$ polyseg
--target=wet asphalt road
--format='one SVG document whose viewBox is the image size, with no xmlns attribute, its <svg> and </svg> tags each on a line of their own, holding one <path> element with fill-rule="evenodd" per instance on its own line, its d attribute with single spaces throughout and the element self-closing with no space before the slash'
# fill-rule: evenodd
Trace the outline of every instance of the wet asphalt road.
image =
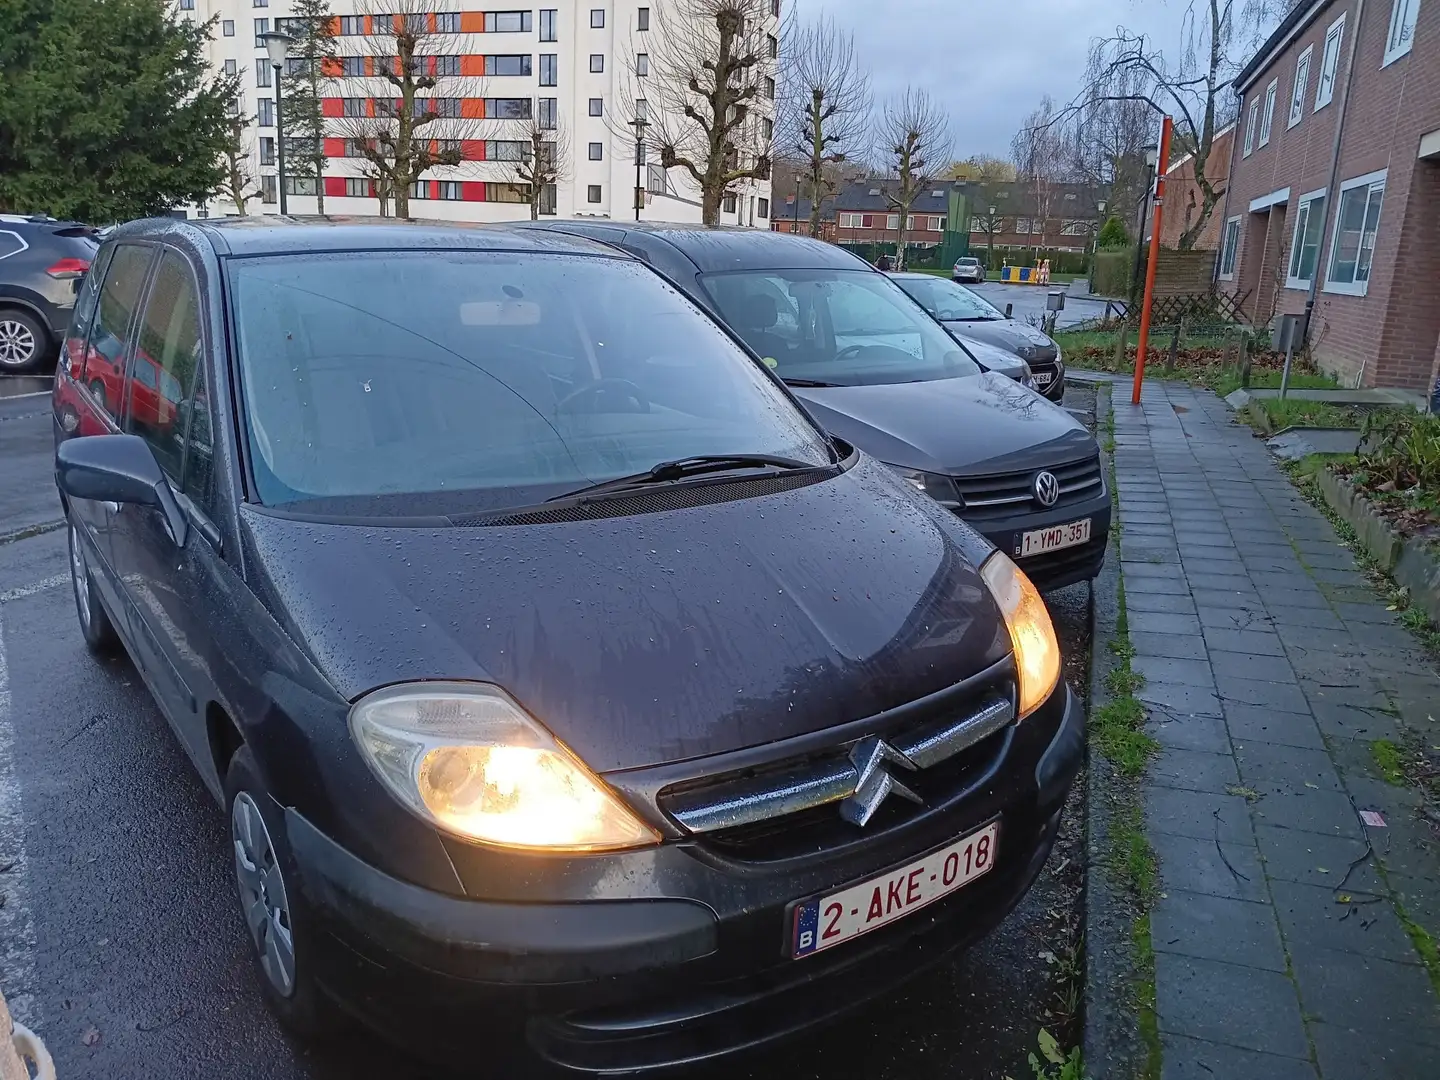
<svg viewBox="0 0 1440 1080">
<path fill-rule="evenodd" d="M 82 647 L 66 570 L 65 533 L 58 530 L 0 544 L 0 985 L 16 1012 L 46 1038 L 64 1080 L 341 1080 L 417 1080 L 438 1075 L 355 1031 L 320 1049 L 304 1047 L 284 1034 L 262 1006 L 235 902 L 223 816 L 205 791 L 127 659 L 98 663 Z M 992 937 L 842 1025 L 817 1031 L 802 1043 L 698 1075 L 799 1080 L 864 1076 L 869 1080 L 986 1080 L 1030 1075 L 1025 1059 L 1042 1024 L 1054 1028 L 1055 967 L 1041 955 L 1054 949 L 1075 886 L 1055 876 L 1057 856 L 1037 888 Z M 45 398 L 0 400 L 0 535 L 58 516 Z M 1066 651 L 1087 648 L 1088 590 L 1082 584 L 1051 600 Z M 494 1077 L 483 1040 L 476 1042 L 476 1075 Z"/>
<path fill-rule="evenodd" d="M 1082 279 L 1068 285 L 1038 286 L 992 282 L 966 286 L 1003 311 L 1007 303 L 1013 305 L 1013 317 L 1019 320 L 1037 322 L 1046 314 L 1048 293 L 1053 288 L 1067 290 L 1066 307 L 1057 317 L 1057 327 L 1065 328 L 1086 320 L 1103 316 L 1105 303 L 1079 299 L 1077 295 L 1085 290 L 1087 283 Z"/>
</svg>

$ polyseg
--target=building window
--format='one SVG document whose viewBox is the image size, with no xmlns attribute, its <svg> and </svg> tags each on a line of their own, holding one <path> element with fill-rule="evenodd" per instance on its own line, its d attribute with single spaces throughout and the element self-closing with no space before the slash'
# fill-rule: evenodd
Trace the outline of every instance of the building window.
<svg viewBox="0 0 1440 1080">
<path fill-rule="evenodd" d="M 256 61 L 256 87 L 270 87 L 272 84 L 272 69 L 268 58 L 258 58 Z"/>
<path fill-rule="evenodd" d="M 341 16 L 340 21 L 340 36 L 361 36 L 365 33 L 363 16 L 355 15 L 351 16 Z"/>
<path fill-rule="evenodd" d="M 254 18 L 255 47 L 262 49 L 266 47 L 264 41 L 259 35 L 269 32 L 269 18 Z"/>
<path fill-rule="evenodd" d="M 261 165 L 270 165 L 275 163 L 275 138 L 267 136 L 259 138 L 259 156 Z"/>
<path fill-rule="evenodd" d="M 532 57 L 528 54 L 513 54 L 511 55 L 489 55 L 485 57 L 485 74 L 492 76 L 528 76 L 532 74 Z"/>
<path fill-rule="evenodd" d="M 539 98 L 538 103 L 538 127 L 543 130 L 555 130 L 558 125 L 558 98 Z"/>
<path fill-rule="evenodd" d="M 462 186 L 460 182 L 443 180 L 438 182 L 439 196 L 440 200 L 453 201 L 458 201 L 462 199 Z"/>
<path fill-rule="evenodd" d="M 863 227 L 863 215 L 858 213 L 838 213 L 837 223 L 839 228 L 846 229 Z"/>
<path fill-rule="evenodd" d="M 643 120 L 648 119 L 648 104 L 645 98 L 637 98 L 634 104 L 634 108 L 635 118 Z"/>
<path fill-rule="evenodd" d="M 179 7 L 180 10 L 189 11 L 193 11 L 195 6 L 194 4 L 194 0 L 180 0 Z"/>
<path fill-rule="evenodd" d="M 461 17 L 459 12 L 435 13 L 435 28 L 437 33 L 459 33 L 461 29 Z"/>
<path fill-rule="evenodd" d="M 774 34 L 767 35 L 768 49 L 768 54 L 771 59 L 778 59 L 778 39 Z"/>
<path fill-rule="evenodd" d="M 762 197 L 758 199 L 757 208 L 757 215 L 761 218 L 769 218 L 769 199 Z"/>
<path fill-rule="evenodd" d="M 1258 122 L 1259 107 L 1260 103 L 1258 98 L 1251 102 L 1248 112 L 1246 126 L 1243 155 L 1248 157 L 1253 151 Z"/>
<path fill-rule="evenodd" d="M 361 139 L 347 138 L 342 142 L 342 156 L 350 158 L 361 158 L 365 156 L 365 140 Z"/>
<path fill-rule="evenodd" d="M 1382 67 L 1388 65 L 1411 51 L 1420 4 L 1420 0 L 1393 0 L 1390 27 L 1382 63 Z"/>
<path fill-rule="evenodd" d="M 1385 187 L 1386 173 L 1382 171 L 1351 179 L 1341 185 L 1329 265 L 1326 276 L 1325 291 L 1364 295 L 1368 286 Z"/>
<path fill-rule="evenodd" d="M 1303 119 L 1304 106 L 1313 51 L 1313 45 L 1304 50 L 1297 62 L 1292 92 L 1287 128 L 1295 126 Z"/>
<path fill-rule="evenodd" d="M 367 115 L 366 103 L 368 99 L 348 97 L 342 99 L 342 112 L 344 117 L 362 117 Z"/>
<path fill-rule="evenodd" d="M 650 9 L 647 7 L 641 7 L 637 9 L 637 31 L 648 31 L 650 27 Z"/>
<path fill-rule="evenodd" d="M 1264 109 L 1260 132 L 1259 145 L 1263 147 L 1270 141 L 1272 131 L 1274 110 L 1278 91 L 1278 80 L 1272 80 L 1265 90 Z"/>
<path fill-rule="evenodd" d="M 415 199 L 430 199 L 430 182 L 426 180 L 419 180 L 412 183 L 410 187 L 410 198 Z"/>
<path fill-rule="evenodd" d="M 415 107 L 415 115 L 421 116 L 428 112 L 432 112 L 437 116 L 449 118 L 459 118 L 462 113 L 462 99 L 451 97 L 439 97 L 428 99 L 416 99 L 414 103 Z M 401 102 L 395 101 L 396 113 L 400 112 Z"/>
<path fill-rule="evenodd" d="M 225 75 L 229 76 L 233 76 L 237 75 L 237 61 L 233 59 L 228 59 L 224 61 L 223 70 Z"/>
<path fill-rule="evenodd" d="M 341 75 L 345 77 L 363 77 L 365 73 L 364 68 L 364 57 L 356 56 L 346 56 L 341 59 Z"/>
<path fill-rule="evenodd" d="M 274 105 L 273 99 L 267 97 L 257 98 L 257 126 L 264 127 L 273 127 L 275 122 Z"/>
<path fill-rule="evenodd" d="M 771 6 L 772 16 L 778 18 L 780 15 L 781 0 L 771 0 Z"/>
<path fill-rule="evenodd" d="M 590 54 L 589 59 L 589 69 L 591 73 L 603 73 L 604 69 L 604 54 Z"/>
<path fill-rule="evenodd" d="M 776 95 L 776 81 L 773 77 L 767 76 L 764 79 L 764 86 L 765 96 L 770 100 L 774 100 Z"/>
<path fill-rule="evenodd" d="M 1228 220 L 1225 225 L 1221 251 L 1219 277 L 1228 280 L 1233 279 L 1234 275 L 1240 233 L 1241 217 L 1235 217 Z"/>
<path fill-rule="evenodd" d="M 521 183 L 501 182 L 485 182 L 485 201 L 489 202 L 510 203 L 525 203 L 529 201 L 529 185 Z"/>
<path fill-rule="evenodd" d="M 1060 231 L 1062 235 L 1088 235 L 1091 230 L 1090 223 L 1083 221 L 1069 221 L 1063 223 Z"/>
<path fill-rule="evenodd" d="M 346 177 L 345 182 L 345 196 L 350 197 L 370 197 L 371 180 L 364 177 Z"/>
<path fill-rule="evenodd" d="M 590 9 L 590 27 L 597 29 L 605 27 L 605 13 L 604 9 Z"/>
<path fill-rule="evenodd" d="M 603 98 L 590 98 L 588 101 L 588 115 L 592 117 L 599 117 L 603 116 Z"/>
<path fill-rule="evenodd" d="M 598 204 L 602 202 L 602 186 L 597 184 L 587 185 L 587 203 L 594 204 Z"/>
<path fill-rule="evenodd" d="M 532 28 L 532 12 L 527 11 L 511 11 L 489 12 L 485 13 L 485 32 L 530 32 Z"/>
<path fill-rule="evenodd" d="M 262 203 L 273 204 L 278 202 L 278 184 L 277 177 L 271 173 L 260 176 L 262 197 Z"/>
<path fill-rule="evenodd" d="M 235 24 L 233 20 L 222 20 L 222 35 L 225 37 L 231 37 L 235 36 Z"/>
<path fill-rule="evenodd" d="M 558 201 L 557 184 L 542 185 L 537 210 L 538 215 L 555 216 L 558 211 Z"/>
<path fill-rule="evenodd" d="M 532 99 L 528 98 L 484 98 L 484 113 L 487 118 L 496 119 L 528 119 L 532 114 Z"/>
<path fill-rule="evenodd" d="M 1343 14 L 1328 27 L 1324 41 L 1320 75 L 1317 85 L 1316 99 L 1314 109 L 1318 110 L 1332 101 L 1344 28 Z"/>
<path fill-rule="evenodd" d="M 898 213 L 896 214 L 888 214 L 886 217 L 886 223 L 885 228 L 891 230 L 898 230 L 900 218 Z"/>
<path fill-rule="evenodd" d="M 285 178 L 285 191 L 287 195 L 307 195 L 312 196 L 316 194 L 316 185 L 314 176 L 296 176 L 290 175 Z"/>
<path fill-rule="evenodd" d="M 637 76 L 648 76 L 649 72 L 649 57 L 647 53 L 637 53 L 636 58 L 635 70 Z"/>
<path fill-rule="evenodd" d="M 443 55 L 435 57 L 435 76 L 459 76 L 461 72 L 461 58 L 457 55 Z"/>
<path fill-rule="evenodd" d="M 539 85 L 543 87 L 554 87 L 558 85 L 558 54 L 541 54 L 539 68 Z"/>
<path fill-rule="evenodd" d="M 1296 212 L 1296 222 L 1286 284 L 1286 288 L 1309 289 L 1318 257 L 1326 214 L 1325 191 L 1320 191 L 1304 195 L 1299 199 Z"/>
<path fill-rule="evenodd" d="M 540 14 L 540 30 L 539 41 L 544 42 L 554 42 L 558 41 L 557 30 L 558 9 L 541 9 Z"/>
<path fill-rule="evenodd" d="M 736 213 L 737 207 L 737 197 L 734 193 L 726 192 L 723 197 L 722 204 L 722 211 L 728 214 L 732 214 Z"/>
<path fill-rule="evenodd" d="M 599 161 L 603 159 L 603 144 L 600 142 L 588 142 L 588 159 L 592 161 Z"/>
<path fill-rule="evenodd" d="M 257 8 L 268 8 L 268 0 L 252 0 L 252 7 Z"/>
<path fill-rule="evenodd" d="M 464 158 L 464 144 L 463 140 L 457 139 L 441 139 L 437 141 L 437 151 L 443 154 L 449 154 L 462 159 Z"/>
<path fill-rule="evenodd" d="M 529 140 L 488 140 L 484 143 L 486 148 L 485 157 L 487 161 L 516 162 L 524 162 L 529 144 Z"/>
</svg>

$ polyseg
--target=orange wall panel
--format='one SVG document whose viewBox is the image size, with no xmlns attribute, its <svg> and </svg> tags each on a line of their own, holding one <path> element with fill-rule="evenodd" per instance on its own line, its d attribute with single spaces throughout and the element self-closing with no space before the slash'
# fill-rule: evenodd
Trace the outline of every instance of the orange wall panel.
<svg viewBox="0 0 1440 1080">
<path fill-rule="evenodd" d="M 467 11 L 461 13 L 461 33 L 484 33 L 485 15 L 484 11 Z"/>
<path fill-rule="evenodd" d="M 484 76 L 484 55 L 461 55 L 461 74 L 465 76 Z"/>
<path fill-rule="evenodd" d="M 472 119 L 483 119 L 485 115 L 484 98 L 464 98 L 461 103 L 461 114 L 463 118 Z"/>
</svg>

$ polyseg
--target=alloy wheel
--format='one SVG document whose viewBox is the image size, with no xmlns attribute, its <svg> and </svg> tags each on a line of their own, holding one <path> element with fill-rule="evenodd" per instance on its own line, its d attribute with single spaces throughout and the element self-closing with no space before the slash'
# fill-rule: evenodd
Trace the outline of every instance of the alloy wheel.
<svg viewBox="0 0 1440 1080">
<path fill-rule="evenodd" d="M 240 791 L 232 804 L 231 821 L 236 870 L 243 913 L 264 972 L 274 989 L 283 997 L 291 997 L 295 987 L 295 958 L 291 917 L 287 891 L 275 848 L 259 808 L 248 791 Z"/>
<path fill-rule="evenodd" d="M 72 584 L 74 589 L 78 613 L 84 630 L 88 633 L 93 617 L 91 608 L 88 569 L 81 545 L 81 538 L 76 525 L 70 524 L 70 563 L 72 575 Z"/>
<path fill-rule="evenodd" d="M 14 318 L 0 318 L 0 366 L 9 367 L 22 367 L 30 363 L 34 356 L 37 348 L 36 337 L 28 325 Z"/>
</svg>

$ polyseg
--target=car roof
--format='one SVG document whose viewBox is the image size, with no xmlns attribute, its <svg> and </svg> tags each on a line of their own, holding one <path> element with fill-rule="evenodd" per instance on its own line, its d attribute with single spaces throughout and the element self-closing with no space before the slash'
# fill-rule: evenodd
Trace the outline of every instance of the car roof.
<svg viewBox="0 0 1440 1080">
<path fill-rule="evenodd" d="M 513 228 L 498 224 L 409 221 L 379 218 L 343 217 L 310 220 L 268 215 L 186 220 L 171 218 L 153 218 L 130 222 L 116 228 L 106 239 L 184 237 L 192 243 L 208 244 L 220 255 L 243 256 L 377 250 L 467 249 L 497 251 L 588 254 L 628 260 L 632 257 L 615 247 L 570 234 Z"/>
<path fill-rule="evenodd" d="M 643 233 L 664 241 L 681 252 L 703 273 L 745 269 L 809 269 L 832 268 L 853 270 L 868 264 L 846 250 L 826 242 L 787 233 L 740 227 L 712 227 L 699 224 L 603 221 L 582 218 L 566 222 L 556 222 L 555 227 L 562 229 L 567 225 L 586 226 L 597 232 L 615 230 L 617 234 Z"/>
</svg>

